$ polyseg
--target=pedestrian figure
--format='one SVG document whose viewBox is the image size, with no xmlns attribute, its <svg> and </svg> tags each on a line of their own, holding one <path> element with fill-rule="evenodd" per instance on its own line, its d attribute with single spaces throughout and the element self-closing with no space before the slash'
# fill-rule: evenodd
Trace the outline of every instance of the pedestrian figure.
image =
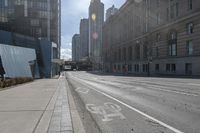
<svg viewBox="0 0 200 133">
<path fill-rule="evenodd" d="M 5 80 L 4 79 L 5 69 L 4 71 L 2 60 L 0 55 L 0 69 L 1 81 Z"/>
</svg>

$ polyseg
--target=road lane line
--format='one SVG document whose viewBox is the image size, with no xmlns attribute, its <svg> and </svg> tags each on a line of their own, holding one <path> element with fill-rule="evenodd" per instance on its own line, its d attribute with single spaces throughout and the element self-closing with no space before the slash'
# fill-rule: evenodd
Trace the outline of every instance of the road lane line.
<svg viewBox="0 0 200 133">
<path fill-rule="evenodd" d="M 199 95 L 192 93 L 183 92 L 175 90 L 163 89 L 160 88 L 156 86 L 149 85 L 149 88 L 155 90 L 163 91 L 166 92 L 179 94 L 184 95 L 191 96 L 198 97 Z"/>
<path fill-rule="evenodd" d="M 85 83 L 85 85 L 89 87 L 91 89 L 99 93 L 100 93 L 105 96 L 125 106 L 134 111 L 147 118 L 155 122 L 156 122 L 164 127 L 165 127 L 176 133 L 185 133 L 181 131 L 161 121 L 141 111 L 137 109 L 132 106 L 125 103 L 110 95 L 105 93 L 93 88 L 92 87 L 87 84 L 89 83 Z M 77 77 L 71 76 L 80 81 L 81 80 L 82 82 L 86 82 L 84 80 L 80 79 L 77 78 Z"/>
<path fill-rule="evenodd" d="M 112 96 L 100 91 L 93 88 L 90 88 L 98 92 L 99 93 L 100 93 L 105 96 L 108 97 L 113 100 L 120 103 L 125 106 L 134 111 L 142 115 L 143 116 L 147 117 L 147 118 L 152 120 L 169 129 L 176 133 L 185 133 L 181 131 L 163 122 L 159 120 L 158 120 L 155 118 L 137 109 L 119 100 L 113 97 Z"/>
<path fill-rule="evenodd" d="M 145 83 L 141 83 L 144 85 L 150 86 L 148 87 L 153 90 L 157 90 L 166 92 L 170 93 L 174 93 L 182 95 L 190 96 L 199 97 L 199 95 L 194 93 L 185 92 L 176 90 L 169 90 L 166 86 L 165 88 L 167 89 L 162 89 L 160 88 L 161 84 L 159 85 L 151 85 L 147 82 Z M 100 83 L 104 83 L 105 82 L 109 85 L 113 85 L 113 83 L 111 83 L 108 81 L 109 82 L 105 81 L 97 81 Z M 88 79 L 82 78 L 79 77 L 79 79 L 86 80 Z M 148 88 L 141 87 L 141 88 L 149 90 Z M 117 82 L 117 83 L 122 85 L 122 83 L 119 83 L 116 81 L 113 82 Z M 134 81 L 132 82 L 136 82 L 138 81 Z M 123 83 L 127 83 L 129 82 L 125 82 Z"/>
</svg>

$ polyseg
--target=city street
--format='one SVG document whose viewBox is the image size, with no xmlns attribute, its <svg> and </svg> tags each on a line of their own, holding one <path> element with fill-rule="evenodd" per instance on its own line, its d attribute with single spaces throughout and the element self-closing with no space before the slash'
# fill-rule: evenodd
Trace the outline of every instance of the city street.
<svg viewBox="0 0 200 133">
<path fill-rule="evenodd" d="M 200 84 L 199 79 L 170 78 L 138 77 L 122 76 L 118 76 L 94 74 L 86 72 L 67 72 L 67 78 L 69 82 L 73 86 L 72 90 L 76 91 L 85 105 L 86 109 L 91 113 L 92 117 L 101 131 L 101 132 L 106 133 L 200 133 Z"/>
</svg>

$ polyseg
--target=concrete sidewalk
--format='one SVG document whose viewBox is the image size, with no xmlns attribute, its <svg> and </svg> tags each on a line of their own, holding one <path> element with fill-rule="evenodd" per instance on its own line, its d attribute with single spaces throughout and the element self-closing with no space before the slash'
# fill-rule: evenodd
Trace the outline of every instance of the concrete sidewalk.
<svg viewBox="0 0 200 133">
<path fill-rule="evenodd" d="M 65 77 L 61 77 L 58 79 L 46 79 L 38 80 L 34 82 L 27 84 L 15 87 L 4 91 L 0 91 L 0 132 L 3 133 L 73 133 L 72 122 L 69 107 L 68 96 L 67 92 L 68 86 L 66 83 Z"/>
</svg>

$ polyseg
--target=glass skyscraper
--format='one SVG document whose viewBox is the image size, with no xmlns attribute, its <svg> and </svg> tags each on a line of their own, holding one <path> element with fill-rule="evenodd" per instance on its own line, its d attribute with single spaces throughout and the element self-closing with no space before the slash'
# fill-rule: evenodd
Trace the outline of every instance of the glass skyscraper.
<svg viewBox="0 0 200 133">
<path fill-rule="evenodd" d="M 0 0 L 0 30 L 2 30 L 29 36 L 37 38 L 44 38 L 48 40 L 57 44 L 59 49 L 58 48 L 58 52 L 59 54 L 61 40 L 60 36 L 61 32 L 60 33 L 61 15 L 60 0 Z"/>
</svg>

